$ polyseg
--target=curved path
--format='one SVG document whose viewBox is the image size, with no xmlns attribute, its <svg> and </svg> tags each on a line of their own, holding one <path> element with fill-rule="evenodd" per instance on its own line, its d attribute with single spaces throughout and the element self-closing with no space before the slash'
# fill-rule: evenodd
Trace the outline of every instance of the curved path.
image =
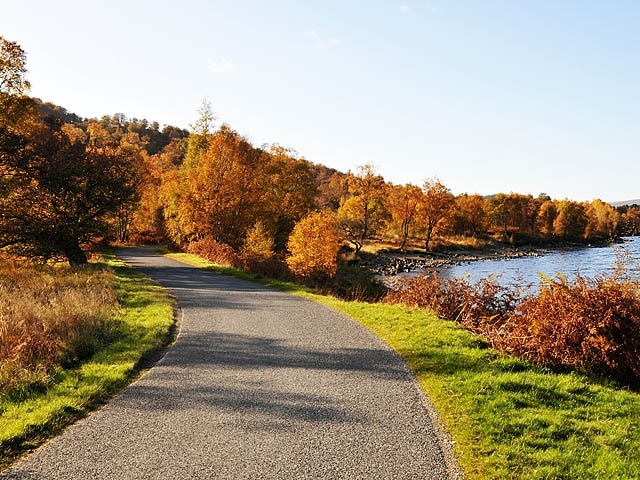
<svg viewBox="0 0 640 480">
<path fill-rule="evenodd" d="M 457 475 L 447 447 L 432 422 L 428 402 L 402 360 L 370 332 L 345 316 L 310 301 L 244 281 L 199 270 L 154 254 L 149 248 L 120 248 L 117 255 L 170 289 L 182 308 L 181 329 L 176 343 L 156 366 L 112 401 L 0 475 L 2 479 L 208 479 L 213 478 L 294 479 L 311 478 L 328 479 L 386 478 L 438 479 L 453 478 Z"/>
</svg>

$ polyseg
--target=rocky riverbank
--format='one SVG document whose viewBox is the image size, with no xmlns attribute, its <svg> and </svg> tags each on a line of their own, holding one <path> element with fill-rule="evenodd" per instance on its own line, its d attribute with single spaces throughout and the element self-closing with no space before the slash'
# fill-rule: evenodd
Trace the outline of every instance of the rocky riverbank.
<svg viewBox="0 0 640 480">
<path fill-rule="evenodd" d="M 515 248 L 506 247 L 474 251 L 475 250 L 459 250 L 443 253 L 439 252 L 426 254 L 410 253 L 381 253 L 370 259 L 362 260 L 361 264 L 365 266 L 379 276 L 392 276 L 417 270 L 424 270 L 435 269 L 447 265 L 454 265 L 483 260 L 496 259 L 506 259 L 539 256 L 547 253 L 551 250 L 531 247 Z"/>
</svg>

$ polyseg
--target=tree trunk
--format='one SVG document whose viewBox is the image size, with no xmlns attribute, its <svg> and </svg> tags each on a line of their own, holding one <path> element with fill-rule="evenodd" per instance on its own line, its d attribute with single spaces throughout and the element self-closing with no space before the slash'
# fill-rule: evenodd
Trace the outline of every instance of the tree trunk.
<svg viewBox="0 0 640 480">
<path fill-rule="evenodd" d="M 425 253 L 428 253 L 430 250 L 430 241 L 433 229 L 431 228 L 427 228 L 427 231 L 425 245 Z"/>
<path fill-rule="evenodd" d="M 403 232 L 401 245 L 400 246 L 400 251 L 404 252 L 409 232 L 409 222 L 405 219 L 402 224 L 402 232 Z"/>
<path fill-rule="evenodd" d="M 87 264 L 88 262 L 87 256 L 81 248 L 77 240 L 70 240 L 65 246 L 63 252 L 67 258 L 70 265 L 74 266 Z"/>
</svg>

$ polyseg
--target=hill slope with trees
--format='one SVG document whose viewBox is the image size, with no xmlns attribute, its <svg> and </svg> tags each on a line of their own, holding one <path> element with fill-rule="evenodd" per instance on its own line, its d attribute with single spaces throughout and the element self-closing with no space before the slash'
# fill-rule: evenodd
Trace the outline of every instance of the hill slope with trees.
<svg viewBox="0 0 640 480">
<path fill-rule="evenodd" d="M 218 125 L 210 103 L 204 101 L 191 131 L 142 119 L 128 118 L 121 113 L 86 120 L 60 106 L 29 97 L 25 53 L 17 44 L 2 39 L 0 142 L 0 227 L 0 248 L 14 254 L 44 258 L 65 258 L 74 264 L 87 261 L 82 248 L 99 239 L 141 242 L 167 242 L 182 248 L 204 240 L 227 246 L 239 255 L 246 248 L 249 234 L 259 228 L 271 247 L 270 257 L 263 255 L 263 260 L 284 262 L 291 233 L 299 222 L 316 211 L 336 218 L 328 223 L 337 233 L 326 236 L 350 247 L 356 256 L 367 242 L 380 241 L 400 250 L 421 248 L 428 252 L 445 239 L 467 245 L 544 245 L 564 243 L 605 243 L 619 236 L 640 234 L 640 207 L 627 205 L 616 207 L 601 201 L 583 202 L 514 193 L 500 193 L 487 197 L 466 193 L 455 195 L 435 177 L 418 184 L 395 185 L 385 181 L 369 163 L 345 174 L 302 158 L 296 152 L 276 144 L 255 146 L 229 125 Z"/>
</svg>

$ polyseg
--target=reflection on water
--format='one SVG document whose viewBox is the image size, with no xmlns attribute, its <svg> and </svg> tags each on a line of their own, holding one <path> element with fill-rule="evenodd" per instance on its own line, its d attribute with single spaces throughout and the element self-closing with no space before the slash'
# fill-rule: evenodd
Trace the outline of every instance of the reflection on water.
<svg viewBox="0 0 640 480">
<path fill-rule="evenodd" d="M 492 275 L 500 275 L 499 282 L 504 285 L 512 285 L 516 283 L 538 285 L 541 273 L 553 278 L 559 271 L 571 281 L 577 272 L 584 277 L 592 278 L 602 273 L 610 273 L 615 267 L 617 261 L 622 262 L 630 276 L 640 279 L 640 237 L 631 237 L 625 239 L 624 243 L 609 247 L 580 249 L 550 253 L 543 256 L 479 261 L 458 265 L 445 266 L 437 269 L 442 278 L 460 278 L 468 275 L 468 282 L 474 282 Z"/>
</svg>

